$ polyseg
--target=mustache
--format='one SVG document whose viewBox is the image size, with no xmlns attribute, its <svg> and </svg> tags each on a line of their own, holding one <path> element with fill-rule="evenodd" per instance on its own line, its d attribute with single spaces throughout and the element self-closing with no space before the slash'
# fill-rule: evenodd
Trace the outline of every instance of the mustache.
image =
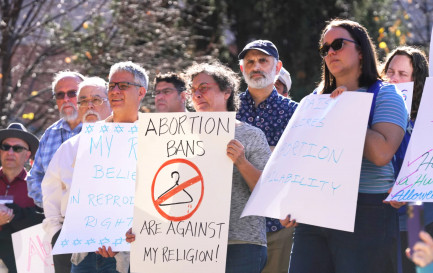
<svg viewBox="0 0 433 273">
<path fill-rule="evenodd" d="M 63 111 L 64 109 L 64 107 L 69 107 L 67 106 L 73 107 L 76 111 L 77 109 L 76 105 L 71 102 L 67 102 L 65 103 L 61 106 L 60 111 Z"/>
<path fill-rule="evenodd" d="M 83 117 L 83 121 L 85 121 L 87 117 L 87 116 L 91 115 L 95 115 L 99 121 L 101 119 L 99 113 L 93 110 L 89 109 L 90 110 L 87 110 Z"/>
<path fill-rule="evenodd" d="M 266 74 L 264 72 L 260 71 L 252 71 L 254 72 L 250 72 L 248 76 L 250 77 L 248 78 L 252 78 L 253 75 L 257 74 L 265 77 L 266 79 Z"/>
</svg>

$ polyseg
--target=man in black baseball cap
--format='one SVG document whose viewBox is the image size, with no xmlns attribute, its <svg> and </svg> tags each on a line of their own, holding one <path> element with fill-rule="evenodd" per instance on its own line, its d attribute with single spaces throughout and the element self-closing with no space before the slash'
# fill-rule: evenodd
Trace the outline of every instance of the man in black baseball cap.
<svg viewBox="0 0 433 273">
<path fill-rule="evenodd" d="M 265 133 L 269 146 L 273 149 L 276 145 L 295 110 L 298 104 L 288 98 L 279 95 L 274 85 L 275 80 L 282 67 L 277 48 L 271 41 L 265 40 L 256 40 L 247 44 L 238 56 L 240 66 L 244 79 L 248 86 L 246 92 L 240 94 L 240 107 L 236 116 L 238 120 L 247 123 L 260 129 Z M 287 272 L 288 268 L 294 228 L 295 222 L 291 223 L 292 227 L 288 228 L 284 228 L 280 223 L 278 219 L 273 219 L 267 218 L 266 222 L 268 246 L 267 247 L 267 260 L 266 265 L 261 272 L 264 273 L 274 273 Z"/>
<path fill-rule="evenodd" d="M 0 169 L 0 257 L 10 272 L 16 272 L 15 258 L 13 250 L 11 234 L 27 227 L 40 223 L 44 218 L 43 214 L 38 213 L 33 199 L 28 197 L 27 184 L 26 179 L 27 173 L 24 167 L 29 158 L 34 156 L 39 144 L 37 137 L 27 131 L 25 127 L 19 123 L 11 123 L 6 129 L 0 130 L 0 158 L 2 167 Z"/>
</svg>

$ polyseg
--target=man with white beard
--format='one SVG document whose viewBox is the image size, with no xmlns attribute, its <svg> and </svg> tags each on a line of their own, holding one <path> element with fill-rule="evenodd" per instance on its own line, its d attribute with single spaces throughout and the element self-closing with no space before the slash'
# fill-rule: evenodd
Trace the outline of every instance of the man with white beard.
<svg viewBox="0 0 433 273">
<path fill-rule="evenodd" d="M 246 45 L 239 55 L 239 62 L 243 77 L 248 86 L 246 92 L 240 94 L 240 106 L 236 118 L 241 121 L 259 128 L 265 133 L 268 143 L 272 150 L 276 145 L 295 110 L 298 104 L 288 98 L 279 95 L 274 86 L 275 77 L 280 71 L 282 67 L 282 63 L 279 59 L 278 50 L 272 42 L 265 40 L 256 40 Z M 294 228 L 284 228 L 277 219 L 266 218 L 267 241 L 267 264 L 261 273 L 278 273 L 283 272 L 287 273 L 288 269 Z"/>
<path fill-rule="evenodd" d="M 79 73 L 71 71 L 61 71 L 54 76 L 52 86 L 53 96 L 58 107 L 61 119 L 50 126 L 45 132 L 40 141 L 39 147 L 36 153 L 34 163 L 27 179 L 28 194 L 39 208 L 42 213 L 42 195 L 41 184 L 48 166 L 54 154 L 63 142 L 80 133 L 82 126 L 81 121 L 82 117 L 79 114 L 77 108 L 77 92 L 79 84 L 86 78 Z M 55 261 L 55 266 L 56 272 L 70 272 L 70 266 L 67 265 L 65 269 L 62 270 L 56 265 L 64 263 Z M 70 255 L 57 255 L 56 260 L 61 260 L 70 263 Z"/>
<path fill-rule="evenodd" d="M 108 101 L 108 94 L 107 83 L 102 78 L 96 77 L 87 78 L 79 84 L 78 95 L 78 108 L 79 116 L 82 116 L 82 122 L 95 122 L 107 118 L 111 113 L 111 108 Z"/>
</svg>

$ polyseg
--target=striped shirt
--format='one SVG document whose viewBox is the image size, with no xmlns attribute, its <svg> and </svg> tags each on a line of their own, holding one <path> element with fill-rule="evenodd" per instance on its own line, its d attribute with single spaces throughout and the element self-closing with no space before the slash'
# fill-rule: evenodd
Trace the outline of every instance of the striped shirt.
<svg viewBox="0 0 433 273">
<path fill-rule="evenodd" d="M 386 85 L 381 87 L 377 95 L 372 124 L 383 122 L 392 123 L 398 125 L 405 131 L 408 123 L 408 115 L 405 104 L 400 92 L 396 90 L 395 85 Z M 393 184 L 394 182 L 394 170 L 391 162 L 384 166 L 377 166 L 363 157 L 361 168 L 359 191 L 361 193 L 368 193 L 373 194 L 382 193 L 386 193 Z M 358 92 L 366 92 L 367 88 L 360 88 Z"/>
</svg>

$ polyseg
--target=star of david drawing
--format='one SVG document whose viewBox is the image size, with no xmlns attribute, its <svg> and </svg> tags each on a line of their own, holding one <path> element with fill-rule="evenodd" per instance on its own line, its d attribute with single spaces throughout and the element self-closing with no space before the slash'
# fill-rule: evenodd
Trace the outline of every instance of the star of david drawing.
<svg viewBox="0 0 433 273">
<path fill-rule="evenodd" d="M 116 125 L 115 130 L 116 133 L 120 133 L 123 132 L 123 127 L 119 125 Z"/>
<path fill-rule="evenodd" d="M 106 125 L 102 125 L 100 128 L 100 133 L 104 133 L 108 132 L 108 126 Z"/>
<path fill-rule="evenodd" d="M 131 132 L 129 133 L 133 134 L 138 132 L 138 128 L 135 124 L 133 127 L 132 126 L 128 132 Z"/>
<path fill-rule="evenodd" d="M 86 133 L 92 133 L 94 128 L 94 125 L 88 124 L 86 127 Z"/>
</svg>

